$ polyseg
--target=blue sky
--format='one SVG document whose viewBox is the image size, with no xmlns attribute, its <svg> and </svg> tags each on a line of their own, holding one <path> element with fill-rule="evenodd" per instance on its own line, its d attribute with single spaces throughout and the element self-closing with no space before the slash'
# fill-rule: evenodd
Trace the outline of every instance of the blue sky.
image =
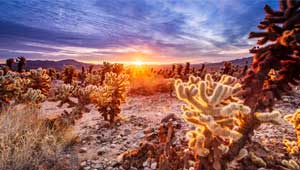
<svg viewBox="0 0 300 170">
<path fill-rule="evenodd" d="M 263 7 L 266 3 L 277 9 L 277 1 L 255 0 L 0 0 L 0 62 L 10 57 L 25 56 L 30 59 L 46 59 L 51 60 L 70 59 L 98 63 L 104 60 L 125 62 L 137 60 L 164 63 L 189 61 L 193 63 L 210 62 L 240 58 L 249 56 L 248 49 L 254 45 L 255 41 L 247 39 L 248 33 L 257 30 L 256 25 L 264 16 Z"/>
</svg>

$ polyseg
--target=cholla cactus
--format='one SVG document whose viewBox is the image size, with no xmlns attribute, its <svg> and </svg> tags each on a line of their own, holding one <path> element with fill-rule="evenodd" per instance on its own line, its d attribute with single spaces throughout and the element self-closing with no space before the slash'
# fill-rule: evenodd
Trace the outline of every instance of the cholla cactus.
<svg viewBox="0 0 300 170">
<path fill-rule="evenodd" d="M 29 88 L 25 94 L 21 95 L 21 99 L 23 103 L 29 104 L 32 105 L 36 105 L 46 100 L 46 96 L 42 94 L 41 90 L 37 89 L 35 89 Z"/>
<path fill-rule="evenodd" d="M 101 86 L 102 84 L 102 80 L 103 82 L 102 77 L 102 75 L 100 74 L 95 74 L 89 73 L 86 75 L 85 82 L 86 84 L 90 85 L 94 85 Z"/>
<path fill-rule="evenodd" d="M 91 103 L 91 95 L 94 91 L 98 91 L 98 87 L 93 85 L 89 85 L 85 87 L 77 87 L 73 94 L 74 96 L 78 98 L 78 106 L 76 106 L 80 109 L 78 110 L 81 110 L 85 112 L 89 111 L 90 110 L 86 108 L 86 104 L 87 105 Z"/>
<path fill-rule="evenodd" d="M 61 107 L 63 104 L 68 103 L 70 107 L 74 106 L 75 104 L 74 102 L 70 100 L 70 98 L 72 95 L 72 93 L 75 89 L 76 88 L 72 85 L 68 84 L 64 84 L 62 85 L 57 89 L 55 97 L 56 97 L 55 100 L 60 100 L 60 102 L 58 106 Z"/>
<path fill-rule="evenodd" d="M 299 170 L 300 168 L 300 167 L 296 161 L 292 159 L 288 160 L 282 160 L 281 163 L 284 167 L 281 167 L 285 170 Z"/>
<path fill-rule="evenodd" d="M 17 73 L 9 71 L 5 76 L 3 72 L 0 73 L 0 107 L 4 106 L 3 105 L 11 103 L 14 100 L 19 99 L 22 93 L 25 93 L 27 88 L 26 88 L 30 82 L 30 80 L 21 78 L 19 73 Z"/>
<path fill-rule="evenodd" d="M 30 70 L 29 75 L 28 73 L 24 73 L 27 79 L 28 78 L 30 80 L 30 84 L 29 87 L 33 89 L 40 89 L 43 94 L 47 96 L 50 88 L 51 88 L 50 82 L 51 84 L 51 79 L 47 73 L 47 70 L 40 68 L 36 69 L 34 69 Z"/>
<path fill-rule="evenodd" d="M 284 144 L 286 145 L 288 151 L 292 154 L 299 154 L 300 142 L 300 109 L 298 109 L 292 114 L 287 115 L 283 118 L 292 124 L 295 129 L 297 137 L 297 142 L 290 141 L 286 140 L 284 140 Z"/>
<path fill-rule="evenodd" d="M 62 74 L 62 78 L 65 84 L 73 84 L 76 80 L 76 76 L 77 78 L 78 73 L 75 67 L 71 66 L 65 66 L 63 71 Z"/>
<path fill-rule="evenodd" d="M 93 94 L 94 98 L 93 101 L 98 105 L 98 109 L 102 114 L 105 120 L 110 122 L 112 125 L 116 120 L 116 119 L 121 111 L 120 105 L 124 102 L 125 102 L 126 97 L 127 87 L 129 85 L 129 81 L 128 80 L 129 76 L 128 75 L 123 73 L 119 74 L 114 73 L 112 72 L 108 72 L 110 73 L 106 73 L 102 88 L 101 90 L 99 89 L 98 93 Z"/>
<path fill-rule="evenodd" d="M 196 126 L 196 129 L 188 132 L 187 136 L 189 140 L 189 147 L 193 149 L 195 153 L 195 157 L 206 158 L 205 164 L 209 164 L 213 165 L 215 169 L 219 169 L 221 165 L 218 163 L 221 156 L 227 152 L 231 142 L 239 139 L 242 135 L 237 130 L 243 123 L 240 118 L 246 114 L 249 114 L 251 110 L 250 108 L 240 103 L 239 99 L 234 97 L 240 88 L 240 85 L 234 77 L 223 75 L 219 81 L 214 81 L 210 74 L 206 74 L 204 81 L 191 75 L 189 81 L 185 83 L 180 80 L 176 80 L 175 85 L 177 97 L 187 103 L 183 107 L 183 117 L 187 122 Z M 197 164 L 196 169 L 202 169 L 198 166 L 206 166 Z"/>
</svg>

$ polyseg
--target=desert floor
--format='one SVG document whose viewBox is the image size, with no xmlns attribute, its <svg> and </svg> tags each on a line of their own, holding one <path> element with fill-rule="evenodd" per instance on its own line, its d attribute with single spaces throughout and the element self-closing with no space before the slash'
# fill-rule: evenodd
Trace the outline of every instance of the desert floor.
<svg viewBox="0 0 300 170">
<path fill-rule="evenodd" d="M 180 118 L 182 102 L 175 97 L 170 97 L 169 94 L 159 94 L 150 96 L 129 96 L 126 103 L 122 105 L 122 113 L 123 121 L 114 127 L 109 127 L 97 110 L 91 107 L 91 112 L 84 114 L 82 119 L 77 122 L 74 128 L 74 133 L 80 137 L 80 142 L 74 146 L 67 152 L 66 156 L 78 164 L 83 170 L 119 170 L 123 169 L 118 164 L 117 160 L 118 156 L 129 149 L 137 147 L 145 135 L 143 131 L 148 128 L 157 127 L 160 123 L 161 119 L 172 112 Z M 284 138 L 292 140 L 296 140 L 296 135 L 292 126 L 287 122 L 282 119 L 280 125 L 264 124 L 259 127 L 252 138 L 254 147 L 247 146 L 259 156 L 268 161 L 269 160 L 276 164 L 281 160 L 290 158 L 284 148 L 282 141 Z M 281 111 L 282 117 L 287 114 L 291 114 L 300 104 L 300 91 L 295 91 L 294 96 L 284 96 L 282 101 L 276 104 L 275 108 Z M 57 109 L 57 103 L 51 102 L 45 102 L 42 106 L 44 114 L 52 114 L 61 113 L 64 109 L 68 110 L 67 105 Z M 259 169 L 255 166 L 249 166 L 245 167 L 241 163 L 233 162 L 229 169 Z M 193 127 L 187 124 L 183 121 L 180 121 L 184 128 L 177 135 L 178 138 L 184 138 L 186 130 Z M 156 164 L 146 165 L 144 169 L 156 169 Z"/>
</svg>

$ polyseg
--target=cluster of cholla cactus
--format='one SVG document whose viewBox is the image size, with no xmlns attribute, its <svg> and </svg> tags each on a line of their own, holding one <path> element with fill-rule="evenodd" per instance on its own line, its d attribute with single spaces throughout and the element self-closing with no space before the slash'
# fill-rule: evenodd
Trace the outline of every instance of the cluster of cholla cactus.
<svg viewBox="0 0 300 170">
<path fill-rule="evenodd" d="M 68 84 L 63 84 L 56 89 L 54 101 L 59 101 L 58 107 L 62 107 L 64 104 L 68 104 L 68 107 L 73 109 L 69 112 L 65 110 L 62 114 L 56 115 L 51 116 L 47 118 L 48 124 L 48 126 L 56 129 L 59 128 L 67 128 L 71 125 L 74 125 L 76 120 L 80 119 L 82 117 L 83 113 L 90 111 L 89 110 L 86 106 L 86 105 L 91 103 L 89 103 L 90 93 L 96 88 L 91 87 L 92 85 L 84 87 Z M 77 98 L 77 102 L 72 100 L 71 97 L 75 97 Z"/>
<path fill-rule="evenodd" d="M 224 74 L 219 81 L 214 81 L 210 74 L 206 74 L 204 81 L 191 75 L 188 82 L 182 82 L 180 79 L 175 82 L 177 97 L 187 103 L 183 107 L 183 117 L 187 122 L 192 124 L 195 126 L 195 130 L 190 130 L 187 134 L 189 141 L 189 146 L 194 152 L 195 158 L 199 160 L 195 168 L 198 169 L 204 169 L 207 167 L 212 167 L 215 169 L 221 169 L 221 164 L 220 160 L 222 156 L 228 152 L 231 143 L 240 139 L 242 135 L 238 130 L 244 123 L 240 119 L 252 111 L 249 107 L 242 104 L 240 99 L 235 96 L 239 91 L 241 87 L 236 78 Z"/>
<path fill-rule="evenodd" d="M 26 58 L 22 56 L 15 59 L 16 58 L 10 58 L 6 60 L 6 64 L 3 69 L 3 70 L 5 74 L 9 71 L 14 71 L 13 66 L 16 62 L 17 64 L 17 69 L 16 71 L 20 73 L 25 71 L 24 69 L 26 62 Z"/>
<path fill-rule="evenodd" d="M 78 119 L 81 118 L 83 113 L 91 111 L 86 106 L 90 104 L 94 104 L 97 108 L 103 115 L 105 120 L 110 122 L 111 124 L 115 123 L 121 111 L 120 106 L 126 99 L 126 94 L 128 83 L 128 75 L 122 73 L 118 74 L 111 72 L 107 72 L 105 78 L 102 84 L 87 84 L 87 86 L 81 86 L 74 84 L 64 84 L 56 90 L 56 96 L 54 100 L 60 101 L 58 106 L 60 107 L 64 104 L 68 104 L 72 109 L 71 113 L 66 112 L 58 118 L 59 122 L 64 122 L 60 120 L 62 119 L 66 122 L 74 122 Z M 72 100 L 71 97 L 77 98 L 77 102 Z M 95 82 L 98 80 L 94 80 Z"/>
<path fill-rule="evenodd" d="M 19 74 L 15 72 L 8 71 L 5 75 L 3 70 L 0 70 L 0 108 L 8 104 L 9 104 L 15 100 L 20 98 L 22 94 L 26 92 L 27 87 L 30 82 L 30 80 L 21 78 Z"/>
<path fill-rule="evenodd" d="M 46 96 L 44 95 L 40 89 L 35 89 L 29 88 L 26 93 L 21 95 L 21 102 L 36 107 L 34 106 L 38 106 L 38 104 L 45 101 L 46 100 Z"/>
<path fill-rule="evenodd" d="M 33 89 L 37 89 L 41 90 L 42 94 L 47 95 L 51 87 L 51 77 L 47 74 L 47 70 L 40 68 L 36 69 L 33 69 L 28 72 L 24 73 L 25 77 L 30 80 L 30 82 L 29 87 Z"/>
<path fill-rule="evenodd" d="M 119 116 L 119 114 L 121 111 L 120 105 L 124 102 L 125 102 L 127 88 L 129 84 L 129 80 L 128 82 L 129 77 L 128 75 L 123 73 L 119 74 L 112 72 L 110 72 L 105 74 L 105 78 L 101 87 L 103 89 L 96 91 L 92 95 L 92 100 L 97 106 L 100 113 L 102 113 L 104 120 L 108 121 L 112 124 L 118 120 Z"/>
<path fill-rule="evenodd" d="M 4 70 L 0 70 L 0 80 L 1 106 L 4 106 L 8 104 L 15 103 L 27 103 L 36 104 L 40 103 L 45 96 L 47 96 L 50 88 L 50 81 L 51 81 L 50 77 L 46 74 L 46 70 L 42 69 L 34 69 L 36 70 L 31 70 L 28 72 L 24 72 L 20 73 L 11 71 L 5 72 Z"/>
<path fill-rule="evenodd" d="M 65 84 L 72 84 L 76 81 L 78 74 L 78 73 L 75 67 L 71 65 L 69 66 L 65 66 L 63 71 L 62 74 L 62 80 L 63 80 Z"/>
<path fill-rule="evenodd" d="M 221 67 L 221 74 L 225 74 L 237 77 L 241 74 L 242 74 L 243 74 L 243 73 L 241 73 L 241 67 L 240 69 L 239 65 L 234 65 L 233 63 L 229 62 L 224 62 L 224 65 L 222 69 Z M 244 68 L 244 73 L 245 75 L 245 73 L 247 70 L 247 64 Z"/>
</svg>

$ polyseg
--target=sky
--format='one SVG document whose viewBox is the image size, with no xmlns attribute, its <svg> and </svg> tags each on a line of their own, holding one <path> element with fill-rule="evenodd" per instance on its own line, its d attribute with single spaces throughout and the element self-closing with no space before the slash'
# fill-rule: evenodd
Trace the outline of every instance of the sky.
<svg viewBox="0 0 300 170">
<path fill-rule="evenodd" d="M 129 62 L 137 60 L 155 63 L 162 63 L 189 62 L 193 63 L 214 62 L 246 57 L 250 56 L 249 49 L 255 45 L 256 40 L 248 40 L 248 32 L 257 30 L 256 25 L 264 18 L 263 5 L 268 4 L 277 9 L 277 0 L 156 0 L 0 0 L 0 62 L 11 57 L 25 56 L 29 59 L 36 60 L 52 60 L 73 59 L 93 63 L 100 63 L 104 61 L 119 62 Z"/>
</svg>

